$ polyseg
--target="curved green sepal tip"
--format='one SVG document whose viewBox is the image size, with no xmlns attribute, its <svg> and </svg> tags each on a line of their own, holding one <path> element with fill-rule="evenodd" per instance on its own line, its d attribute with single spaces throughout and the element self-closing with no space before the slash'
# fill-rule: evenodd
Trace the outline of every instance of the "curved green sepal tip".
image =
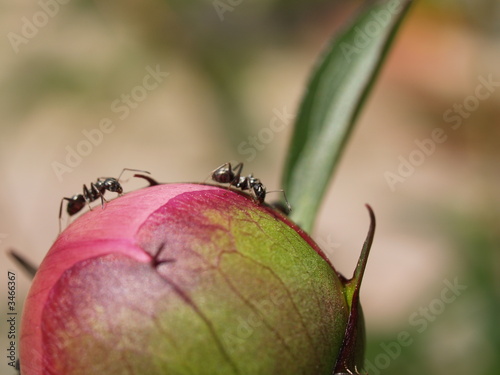
<svg viewBox="0 0 500 375">
<path fill-rule="evenodd" d="M 363 367 L 365 342 L 365 330 L 363 314 L 360 303 L 359 292 L 375 232 L 376 222 L 374 212 L 370 206 L 366 204 L 370 217 L 370 223 L 369 230 L 360 255 L 353 277 L 345 282 L 345 292 L 347 303 L 349 307 L 349 316 L 343 343 L 336 363 L 334 375 L 347 374 L 358 374 L 358 371 Z"/>
</svg>

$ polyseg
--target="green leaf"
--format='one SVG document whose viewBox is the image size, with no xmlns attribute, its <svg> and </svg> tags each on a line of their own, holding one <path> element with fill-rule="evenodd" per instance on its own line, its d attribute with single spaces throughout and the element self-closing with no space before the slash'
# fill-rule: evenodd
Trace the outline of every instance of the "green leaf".
<svg viewBox="0 0 500 375">
<path fill-rule="evenodd" d="M 311 230 L 322 198 L 357 118 L 401 22 L 411 5 L 412 0 L 391 0 L 376 3 L 366 7 L 348 28 L 335 38 L 314 71 L 299 110 L 289 151 L 282 183 L 292 207 L 291 218 L 307 231 Z"/>
</svg>

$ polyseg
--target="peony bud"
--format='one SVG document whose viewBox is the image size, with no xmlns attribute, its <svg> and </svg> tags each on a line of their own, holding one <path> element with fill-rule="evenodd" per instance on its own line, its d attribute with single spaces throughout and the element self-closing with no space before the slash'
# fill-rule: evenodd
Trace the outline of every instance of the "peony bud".
<svg viewBox="0 0 500 375">
<path fill-rule="evenodd" d="M 60 235 L 48 253 L 37 272 L 24 307 L 20 346 L 21 374 L 26 375 L 120 374 L 267 375 L 328 375 L 353 371 L 359 362 L 362 325 L 357 299 L 359 284 L 354 285 L 340 276 L 310 237 L 284 216 L 266 205 L 257 203 L 247 195 L 216 186 L 197 184 L 165 184 L 134 191 L 108 203 L 104 209 L 95 209 L 81 216 Z"/>
</svg>

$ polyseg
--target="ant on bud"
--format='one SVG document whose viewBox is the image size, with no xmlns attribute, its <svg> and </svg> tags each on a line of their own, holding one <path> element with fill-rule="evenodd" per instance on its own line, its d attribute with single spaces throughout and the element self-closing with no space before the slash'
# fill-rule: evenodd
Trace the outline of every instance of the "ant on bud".
<svg viewBox="0 0 500 375">
<path fill-rule="evenodd" d="M 282 192 L 285 199 L 288 212 L 291 212 L 291 207 L 288 201 L 284 190 L 278 190 L 266 192 L 266 189 L 262 182 L 251 174 L 245 177 L 240 175 L 244 164 L 242 162 L 238 163 L 233 169 L 230 162 L 226 162 L 211 172 L 211 179 L 217 183 L 228 184 L 242 190 L 242 191 L 249 190 L 256 201 L 261 204 L 263 204 L 267 193 L 274 192 Z"/>
<path fill-rule="evenodd" d="M 120 178 L 125 171 L 132 171 L 150 174 L 149 172 L 141 170 L 126 168 L 125 167 L 117 178 L 109 177 L 101 177 L 97 179 L 95 183 L 90 183 L 90 189 L 84 183 L 83 188 L 83 193 L 74 195 L 69 198 L 64 196 L 61 200 L 59 212 L 59 232 L 61 232 L 62 209 L 64 200 L 67 201 L 66 211 L 69 216 L 73 216 L 82 210 L 87 204 L 90 210 L 92 210 L 90 203 L 95 201 L 100 198 L 101 200 L 101 207 L 104 208 L 104 203 L 108 201 L 104 197 L 105 191 L 115 192 L 122 196 L 123 192 L 123 189 L 120 182 Z"/>
</svg>

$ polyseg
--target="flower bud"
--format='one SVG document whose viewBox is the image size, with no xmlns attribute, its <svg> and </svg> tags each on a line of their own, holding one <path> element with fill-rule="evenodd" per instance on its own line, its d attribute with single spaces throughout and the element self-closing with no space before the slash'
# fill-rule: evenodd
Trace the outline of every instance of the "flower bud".
<svg viewBox="0 0 500 375">
<path fill-rule="evenodd" d="M 81 216 L 60 235 L 48 253 L 37 272 L 24 307 L 21 330 L 20 351 L 21 371 L 23 375 L 123 374 L 270 375 L 330 375 L 340 366 L 337 360 L 349 345 L 346 334 L 353 323 L 348 281 L 338 275 L 323 253 L 307 234 L 281 214 L 266 205 L 257 203 L 247 195 L 220 187 L 198 184 L 164 184 L 135 191 L 109 202 L 104 209 L 97 208 Z"/>
</svg>

